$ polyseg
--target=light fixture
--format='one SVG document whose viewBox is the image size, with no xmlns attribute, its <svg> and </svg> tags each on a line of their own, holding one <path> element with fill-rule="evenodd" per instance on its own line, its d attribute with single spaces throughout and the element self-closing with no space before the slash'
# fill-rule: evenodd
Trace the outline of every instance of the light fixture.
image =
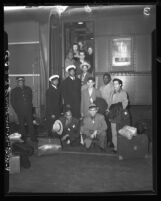
<svg viewBox="0 0 161 201">
<path fill-rule="evenodd" d="M 84 23 L 82 22 L 78 22 L 79 25 L 82 25 Z"/>
<path fill-rule="evenodd" d="M 84 7 L 86 12 L 89 12 L 89 14 L 92 10 L 88 5 Z"/>
<path fill-rule="evenodd" d="M 25 6 L 4 6 L 4 11 L 13 10 L 25 9 L 27 7 Z"/>
<path fill-rule="evenodd" d="M 56 8 L 60 16 L 65 10 L 66 10 L 68 6 L 56 6 Z"/>
<path fill-rule="evenodd" d="M 150 14 L 150 9 L 151 11 L 150 7 L 145 7 L 144 10 L 144 15 L 145 15 L 149 16 Z"/>
</svg>

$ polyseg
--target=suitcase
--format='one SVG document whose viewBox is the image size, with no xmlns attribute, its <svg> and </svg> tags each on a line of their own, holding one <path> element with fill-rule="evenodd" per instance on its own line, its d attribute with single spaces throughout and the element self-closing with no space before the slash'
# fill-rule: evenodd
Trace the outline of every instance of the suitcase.
<svg viewBox="0 0 161 201">
<path fill-rule="evenodd" d="M 125 137 L 118 134 L 117 147 L 118 145 L 118 155 L 120 160 L 125 159 L 145 158 L 148 156 L 148 139 L 147 135 L 141 134 L 143 135 L 139 135 L 133 136 L 134 137 L 130 140 Z"/>
<path fill-rule="evenodd" d="M 12 146 L 12 151 L 16 153 L 18 153 L 16 152 L 24 154 L 28 156 L 32 156 L 34 153 L 34 148 L 28 144 L 27 144 L 23 142 L 13 142 L 11 148 Z"/>
<path fill-rule="evenodd" d="M 51 138 L 38 138 L 38 156 L 47 155 L 53 154 L 62 150 L 62 146 L 59 138 L 51 139 L 53 138 L 49 139 Z"/>
<path fill-rule="evenodd" d="M 9 158 L 9 173 L 11 174 L 20 173 L 20 156 L 18 155 L 11 155 Z"/>
</svg>

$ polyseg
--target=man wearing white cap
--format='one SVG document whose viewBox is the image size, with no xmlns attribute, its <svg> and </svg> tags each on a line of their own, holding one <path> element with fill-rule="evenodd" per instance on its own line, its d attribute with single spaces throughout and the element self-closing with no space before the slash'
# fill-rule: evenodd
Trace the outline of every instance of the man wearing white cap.
<svg viewBox="0 0 161 201">
<path fill-rule="evenodd" d="M 61 95 L 59 87 L 58 89 L 59 79 L 59 75 L 53 75 L 49 78 L 50 84 L 50 85 L 46 92 L 46 115 L 48 131 L 49 137 L 51 134 L 51 132 L 52 126 L 55 120 L 59 118 L 61 111 L 60 112 L 61 104 Z"/>
<path fill-rule="evenodd" d="M 76 118 L 80 118 L 80 111 L 81 93 L 81 80 L 75 76 L 75 72 L 76 68 L 74 65 L 70 65 L 66 67 L 66 73 L 67 71 L 69 75 L 62 83 L 61 88 L 62 96 L 64 103 L 65 107 L 67 105 L 70 105 L 72 114 Z"/>
</svg>

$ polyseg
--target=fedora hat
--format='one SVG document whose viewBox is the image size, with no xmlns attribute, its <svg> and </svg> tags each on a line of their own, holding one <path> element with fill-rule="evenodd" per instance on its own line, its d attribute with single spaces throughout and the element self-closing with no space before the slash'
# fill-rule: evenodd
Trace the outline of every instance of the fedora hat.
<svg viewBox="0 0 161 201">
<path fill-rule="evenodd" d="M 91 65 L 89 63 L 85 62 L 81 64 L 80 67 L 82 70 L 83 66 L 87 66 L 88 69 L 90 69 Z"/>
<path fill-rule="evenodd" d="M 76 66 L 74 65 L 70 65 L 66 67 L 66 72 L 67 72 L 71 69 L 76 69 Z"/>
<path fill-rule="evenodd" d="M 58 135 L 61 135 L 63 131 L 63 126 L 61 121 L 60 120 L 56 120 L 53 125 L 52 131 L 56 132 Z"/>
<path fill-rule="evenodd" d="M 59 79 L 59 75 L 52 75 L 51 77 L 50 75 L 49 81 L 51 81 L 56 78 Z"/>
</svg>

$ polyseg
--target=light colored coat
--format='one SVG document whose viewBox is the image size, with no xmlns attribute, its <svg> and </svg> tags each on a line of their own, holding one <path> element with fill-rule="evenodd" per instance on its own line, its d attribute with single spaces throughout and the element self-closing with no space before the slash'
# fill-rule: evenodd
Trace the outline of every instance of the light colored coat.
<svg viewBox="0 0 161 201">
<path fill-rule="evenodd" d="M 94 102 L 96 99 L 96 97 L 101 97 L 101 94 L 99 90 L 95 88 L 93 88 L 93 92 L 92 93 L 90 98 L 90 96 L 88 90 L 88 88 L 87 88 L 81 91 L 81 114 L 82 112 L 83 116 L 86 116 L 88 113 L 89 105 L 91 104 L 90 99 L 91 97 L 92 98 Z"/>
</svg>

